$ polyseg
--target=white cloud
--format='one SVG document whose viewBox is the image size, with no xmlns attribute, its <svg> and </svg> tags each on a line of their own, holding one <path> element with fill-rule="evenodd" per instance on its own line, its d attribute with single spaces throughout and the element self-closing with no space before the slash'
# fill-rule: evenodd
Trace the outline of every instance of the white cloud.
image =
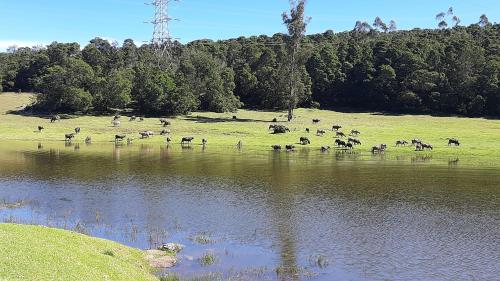
<svg viewBox="0 0 500 281">
<path fill-rule="evenodd" d="M 10 46 L 25 47 L 31 47 L 41 45 L 43 45 L 44 46 L 48 44 L 42 42 L 30 41 L 9 40 L 8 40 L 0 40 L 0 52 L 3 52 L 7 50 L 7 48 L 12 47 Z"/>
</svg>

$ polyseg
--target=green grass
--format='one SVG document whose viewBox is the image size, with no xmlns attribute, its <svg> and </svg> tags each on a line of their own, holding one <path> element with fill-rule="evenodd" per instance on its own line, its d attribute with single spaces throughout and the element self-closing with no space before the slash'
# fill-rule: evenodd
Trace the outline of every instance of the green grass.
<svg viewBox="0 0 500 281">
<path fill-rule="evenodd" d="M 205 252 L 199 259 L 199 263 L 203 266 L 209 266 L 214 264 L 218 261 L 217 258 L 214 254 L 210 252 Z"/>
<path fill-rule="evenodd" d="M 142 251 L 134 249 L 109 241 L 90 237 L 72 232 L 44 227 L 9 224 L 0 224 L 0 280 L 35 280 L 39 281 L 50 280 L 80 280 L 84 281 L 99 280 L 159 280 L 150 273 L 150 268 L 145 259 Z"/>
<path fill-rule="evenodd" d="M 172 132 L 170 137 L 173 141 L 172 146 L 178 147 L 182 136 L 195 136 L 193 146 L 200 146 L 202 138 L 208 139 L 207 148 L 234 148 L 241 139 L 245 150 L 269 151 L 271 145 L 297 144 L 300 137 L 305 136 L 309 137 L 312 143 L 308 149 L 317 150 L 322 146 L 333 146 L 334 136 L 331 128 L 334 123 L 344 126 L 344 132 L 349 133 L 353 128 L 362 132 L 359 137 L 363 144 L 355 149 L 362 154 L 369 155 L 371 147 L 378 144 L 385 143 L 390 145 L 386 155 L 398 156 L 431 155 L 435 158 L 451 159 L 459 157 L 462 164 L 467 157 L 473 165 L 496 165 L 500 152 L 497 146 L 500 142 L 500 121 L 477 118 L 437 117 L 422 115 L 410 115 L 394 116 L 371 113 L 344 113 L 324 110 L 298 109 L 296 113 L 296 119 L 290 123 L 286 122 L 286 112 L 273 112 L 240 110 L 236 114 L 228 113 L 221 114 L 202 112 L 197 112 L 190 115 L 171 118 L 172 124 L 169 128 Z M 73 132 L 75 127 L 81 127 L 82 131 L 76 138 L 75 143 L 83 143 L 86 136 L 91 136 L 94 143 L 113 143 L 115 134 L 124 134 L 135 139 L 134 144 L 165 144 L 165 138 L 158 135 L 162 129 L 158 118 L 146 118 L 144 122 L 129 122 L 127 117 L 123 117 L 119 128 L 111 127 L 111 116 L 84 116 L 65 120 L 52 124 L 45 118 L 20 116 L 6 113 L 30 102 L 31 94 L 0 94 L 0 140 L 7 141 L 18 140 L 40 142 L 63 141 L 64 134 Z M 416 137 L 433 145 L 434 152 L 415 152 L 413 148 L 407 147 L 395 148 L 395 141 L 401 139 L 410 140 Z M 274 117 L 291 129 L 291 133 L 274 135 L 268 131 L 268 127 Z M 153 130 L 157 135 L 150 139 L 140 140 L 138 131 Z M 448 147 L 446 138 L 460 138 L 462 147 Z M 324 137 L 315 136 L 316 129 L 328 130 Z M 45 130 L 41 133 L 35 132 L 38 125 L 44 126 Z M 312 118 L 321 118 L 320 124 L 312 124 Z M 307 135 L 304 128 L 310 128 L 311 133 Z M 238 120 L 232 120 L 233 115 L 237 116 Z"/>
</svg>

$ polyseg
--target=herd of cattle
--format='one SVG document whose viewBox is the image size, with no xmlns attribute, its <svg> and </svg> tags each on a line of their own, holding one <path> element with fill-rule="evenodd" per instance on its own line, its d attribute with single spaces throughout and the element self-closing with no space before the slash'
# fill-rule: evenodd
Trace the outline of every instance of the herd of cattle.
<svg viewBox="0 0 500 281">
<path fill-rule="evenodd" d="M 332 131 L 334 132 L 335 144 L 338 149 L 351 150 L 357 146 L 362 144 L 358 137 L 362 134 L 359 130 L 352 129 L 348 135 L 340 130 L 344 127 L 337 124 L 332 126 Z M 414 146 L 416 151 L 433 150 L 433 146 L 431 144 L 425 143 L 418 139 L 413 139 L 410 143 Z M 269 130 L 272 130 L 274 134 L 280 134 L 290 132 L 290 129 L 283 125 L 277 124 L 269 124 Z M 373 153 L 384 153 L 387 149 L 387 144 L 381 144 L 379 145 L 372 146 L 371 151 Z M 304 146 L 312 144 L 309 137 L 304 136 L 299 138 L 299 144 Z M 460 141 L 455 138 L 447 138 L 449 147 L 450 145 L 460 146 Z M 405 146 L 409 145 L 409 142 L 405 140 L 398 140 L 396 143 L 396 147 Z M 317 129 L 316 135 L 322 137 L 327 133 L 326 130 Z M 284 146 L 287 151 L 294 151 L 295 147 L 292 143 Z M 280 145 L 272 145 L 271 147 L 276 151 L 280 151 L 284 148 Z M 326 152 L 330 150 L 331 146 L 324 146 L 319 149 L 323 152 Z M 312 124 L 318 124 L 322 121 L 319 119 L 313 119 Z M 305 128 L 305 133 L 310 134 L 311 132 L 310 128 Z M 276 119 L 274 119 L 272 123 L 276 123 Z"/>
<path fill-rule="evenodd" d="M 335 139 L 334 143 L 337 149 L 352 150 L 363 143 L 359 139 L 361 132 L 353 128 L 348 135 L 342 131 L 343 126 L 336 124 L 332 126 L 332 131 Z M 166 143 L 171 143 L 172 139 L 170 138 L 171 130 L 167 128 L 173 124 L 168 119 L 160 118 L 159 121 L 164 129 L 160 133 L 161 136 L 166 136 Z M 268 128 L 274 134 L 283 134 L 291 131 L 289 128 L 283 125 L 277 123 L 276 117 Z M 415 147 L 415 151 L 433 150 L 433 146 L 418 139 L 412 139 L 411 146 Z M 65 134 L 65 142 L 71 142 L 81 132 L 81 128 L 77 127 L 72 133 Z M 370 147 L 373 154 L 378 153 L 384 153 L 387 149 L 387 144 L 381 144 Z M 128 144 L 132 143 L 134 139 L 130 138 L 123 134 L 117 134 L 114 138 L 115 144 L 126 140 Z M 146 139 L 155 136 L 155 132 L 148 130 L 137 133 L 141 139 Z M 300 145 L 304 146 L 312 144 L 310 138 L 306 136 L 302 136 L 299 140 Z M 116 114 L 111 122 L 112 126 L 119 127 L 121 124 L 121 116 Z M 195 137 L 181 137 L 181 145 L 190 145 L 193 141 Z M 460 141 L 455 138 L 447 138 L 449 146 L 460 146 Z M 405 146 L 409 146 L 410 142 L 403 140 L 396 140 L 395 147 Z M 287 152 L 295 151 L 295 145 L 291 144 L 286 144 L 284 148 Z M 322 137 L 327 134 L 326 130 L 317 129 L 316 135 Z M 61 120 L 60 116 L 56 115 L 50 118 L 50 124 Z M 128 121 L 144 121 L 143 117 L 132 116 Z M 283 147 L 279 144 L 270 146 L 276 151 L 281 151 Z M 324 153 L 330 150 L 331 146 L 324 146 L 319 149 Z M 85 139 L 85 143 L 89 144 L 93 141 L 89 135 Z M 205 147 L 208 143 L 207 139 L 202 139 L 201 144 Z M 319 119 L 313 119 L 311 123 L 317 124 L 322 121 Z M 42 132 L 45 128 L 42 126 L 38 126 L 38 132 Z M 304 128 L 307 134 L 311 133 L 310 128 Z M 243 144 L 240 140 L 236 146 L 240 148 Z"/>
</svg>

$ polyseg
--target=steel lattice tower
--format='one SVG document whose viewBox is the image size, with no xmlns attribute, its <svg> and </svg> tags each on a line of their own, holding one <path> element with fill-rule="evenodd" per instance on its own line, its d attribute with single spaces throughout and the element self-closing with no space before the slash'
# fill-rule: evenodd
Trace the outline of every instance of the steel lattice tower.
<svg viewBox="0 0 500 281">
<path fill-rule="evenodd" d="M 153 36 L 152 40 L 152 44 L 159 59 L 165 59 L 169 62 L 171 54 L 170 50 L 172 44 L 172 40 L 169 29 L 169 22 L 173 19 L 168 16 L 168 6 L 171 1 L 178 1 L 176 0 L 155 0 L 151 3 L 155 8 L 155 15 L 153 21 L 151 22 L 154 26 Z"/>
</svg>

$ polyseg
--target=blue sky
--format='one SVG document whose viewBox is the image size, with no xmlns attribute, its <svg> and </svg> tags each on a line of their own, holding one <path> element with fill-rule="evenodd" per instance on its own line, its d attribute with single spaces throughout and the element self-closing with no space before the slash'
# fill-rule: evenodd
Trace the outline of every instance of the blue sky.
<svg viewBox="0 0 500 281">
<path fill-rule="evenodd" d="M 138 45 L 151 38 L 152 26 L 143 22 L 151 19 L 153 12 L 152 7 L 144 4 L 147 0 L 0 0 L 0 50 L 12 44 L 24 45 L 47 44 L 53 41 L 87 43 L 91 38 L 100 37 L 121 42 L 128 38 L 134 39 Z M 492 22 L 500 22 L 500 0 L 361 0 L 356 1 L 324 0 L 309 0 L 307 6 L 307 13 L 312 19 L 307 33 L 316 33 L 331 29 L 337 32 L 352 29 L 356 20 L 364 20 L 372 23 L 375 17 L 380 16 L 384 21 L 396 20 L 399 29 L 410 29 L 415 27 L 426 28 L 436 26 L 435 15 L 453 6 L 457 15 L 462 19 L 462 24 L 469 24 L 477 22 L 480 15 L 486 13 Z M 257 0 L 247 1 L 225 0 L 183 0 L 171 4 L 171 16 L 180 20 L 171 23 L 171 34 L 185 43 L 200 38 L 220 39 L 263 34 L 271 35 L 285 30 L 280 17 L 281 13 L 289 7 L 288 0 Z"/>
</svg>

